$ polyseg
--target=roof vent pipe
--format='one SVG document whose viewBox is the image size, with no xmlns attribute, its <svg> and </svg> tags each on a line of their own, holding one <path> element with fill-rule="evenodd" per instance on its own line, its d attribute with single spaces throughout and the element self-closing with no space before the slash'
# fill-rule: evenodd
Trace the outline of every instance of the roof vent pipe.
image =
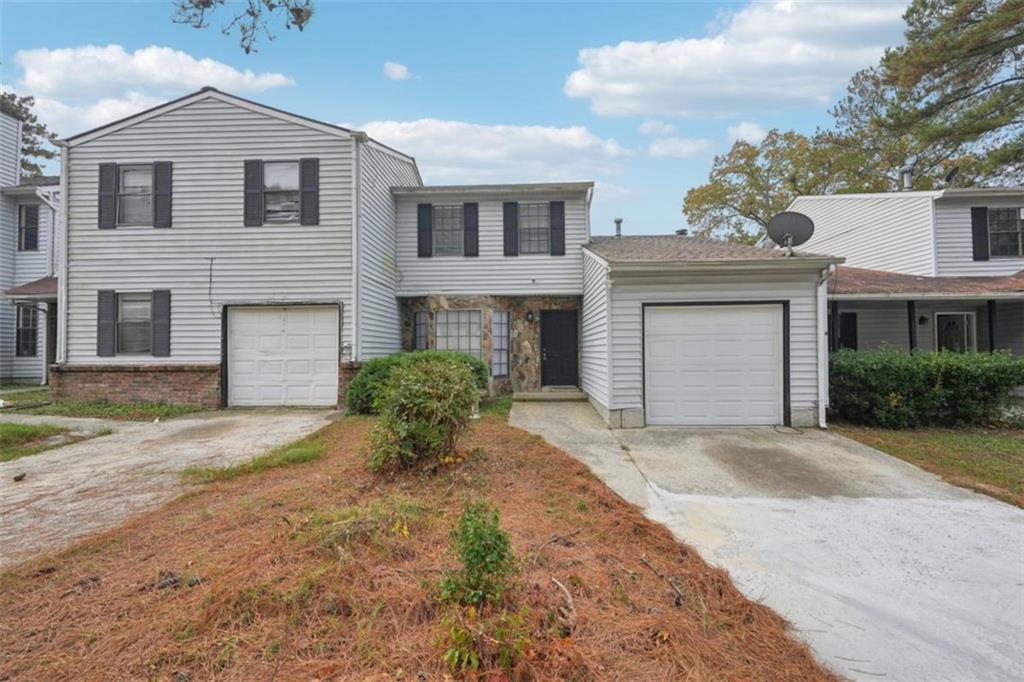
<svg viewBox="0 0 1024 682">
<path fill-rule="evenodd" d="M 622 226 L 623 218 L 614 218 L 615 228 L 615 238 L 622 238 Z"/>
<path fill-rule="evenodd" d="M 909 191 L 913 189 L 913 166 L 908 166 L 902 167 L 901 171 L 902 189 L 905 191 Z"/>
</svg>

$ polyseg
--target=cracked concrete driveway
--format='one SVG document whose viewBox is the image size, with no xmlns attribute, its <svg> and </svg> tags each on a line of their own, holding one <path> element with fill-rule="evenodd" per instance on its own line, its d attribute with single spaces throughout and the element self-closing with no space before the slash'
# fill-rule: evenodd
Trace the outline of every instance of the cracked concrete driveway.
<svg viewBox="0 0 1024 682">
<path fill-rule="evenodd" d="M 750 598 L 764 603 L 786 617 L 823 663 L 841 675 L 857 680 L 968 681 L 1024 679 L 1024 510 L 953 486 L 911 465 L 834 434 L 815 430 L 787 433 L 769 428 L 699 429 L 656 428 L 610 431 L 586 403 L 514 403 L 511 424 L 538 434 L 579 459 L 621 496 L 642 508 L 647 516 L 668 526 L 679 539 L 697 548 L 705 559 L 728 570 L 737 586 Z"/>
<path fill-rule="evenodd" d="M 0 421 L 55 424 L 78 429 L 97 431 L 107 425 L 114 433 L 0 464 L 0 567 L 49 551 L 60 549 L 76 538 L 117 525 L 132 515 L 160 504 L 185 491 L 178 473 L 187 466 L 221 466 L 251 458 L 273 448 L 303 437 L 326 425 L 335 413 L 323 410 L 230 410 L 192 415 L 160 422 L 125 422 L 41 416 L 2 415 Z M 26 475 L 19 483 L 12 480 L 19 472 Z"/>
</svg>

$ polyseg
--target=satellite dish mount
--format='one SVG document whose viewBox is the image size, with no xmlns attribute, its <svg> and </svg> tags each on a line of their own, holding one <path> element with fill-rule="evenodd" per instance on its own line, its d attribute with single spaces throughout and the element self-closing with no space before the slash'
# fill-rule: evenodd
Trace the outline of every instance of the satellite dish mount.
<svg viewBox="0 0 1024 682">
<path fill-rule="evenodd" d="M 807 242 L 814 233 L 814 223 L 808 216 L 795 212 L 787 211 L 775 215 L 769 222 L 766 229 L 769 238 L 779 246 L 786 249 L 788 256 L 793 256 L 793 248 Z"/>
</svg>

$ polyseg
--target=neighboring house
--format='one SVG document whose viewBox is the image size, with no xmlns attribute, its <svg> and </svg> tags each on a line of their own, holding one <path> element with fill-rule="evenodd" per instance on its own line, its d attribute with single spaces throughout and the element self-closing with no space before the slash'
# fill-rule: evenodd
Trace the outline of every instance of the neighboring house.
<svg viewBox="0 0 1024 682">
<path fill-rule="evenodd" d="M 0 249 L 0 289 L 5 295 L 0 301 L 0 383 L 44 383 L 47 378 L 47 365 L 55 360 L 57 328 L 57 282 L 55 276 L 59 268 L 56 258 L 61 238 L 59 218 L 59 178 L 44 176 L 21 180 L 21 121 L 0 113 Z"/>
<path fill-rule="evenodd" d="M 655 424 L 823 424 L 826 392 L 825 279 L 838 258 L 786 255 L 679 236 L 590 238 L 591 182 L 423 187 L 414 159 L 355 132 L 207 89 L 64 141 L 62 165 L 67 196 L 67 275 L 61 278 L 62 336 L 52 380 L 57 398 L 166 401 L 204 405 L 335 405 L 362 361 L 404 349 L 449 349 L 472 353 L 489 364 L 494 394 L 580 386 L 612 426 Z"/>
<path fill-rule="evenodd" d="M 905 349 L 967 351 L 1006 349 L 1024 356 L 1024 188 L 973 188 L 892 193 L 797 197 L 789 209 L 808 215 L 815 223 L 815 234 L 802 248 L 846 257 L 846 265 L 837 269 L 829 284 L 831 348 L 873 349 L 887 344 Z"/>
</svg>

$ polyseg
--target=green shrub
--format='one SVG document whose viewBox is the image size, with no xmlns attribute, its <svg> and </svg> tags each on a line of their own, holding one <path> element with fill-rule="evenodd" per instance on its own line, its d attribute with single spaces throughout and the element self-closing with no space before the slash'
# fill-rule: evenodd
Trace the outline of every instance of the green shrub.
<svg viewBox="0 0 1024 682">
<path fill-rule="evenodd" d="M 466 363 L 454 357 L 435 356 L 401 363 L 393 369 L 375 399 L 374 407 L 381 417 L 369 435 L 370 450 L 369 465 L 374 472 L 386 469 L 407 468 L 424 461 L 436 460 L 455 451 L 457 440 L 468 424 L 478 397 L 472 374 Z"/>
<path fill-rule="evenodd" d="M 441 600 L 476 605 L 486 602 L 496 603 L 500 601 L 517 569 L 508 533 L 500 528 L 498 510 L 483 502 L 473 502 L 466 505 L 451 533 L 452 547 L 462 565 L 462 569 L 447 576 L 441 584 Z"/>
<path fill-rule="evenodd" d="M 349 384 L 346 400 L 347 410 L 352 414 L 376 414 L 375 403 L 377 396 L 395 367 L 413 363 L 439 359 L 450 360 L 465 364 L 471 371 L 477 388 L 482 390 L 487 389 L 489 377 L 487 365 L 480 359 L 468 354 L 450 351 L 426 350 L 422 351 L 397 353 L 389 356 L 374 358 L 365 362 L 359 372 Z"/>
<path fill-rule="evenodd" d="M 1007 403 L 1013 388 L 1024 383 L 1024 359 L 1016 359 L 1005 353 L 909 353 L 893 348 L 874 351 L 841 350 L 830 357 L 830 407 L 841 417 L 858 423 L 895 429 L 937 424 L 955 426 L 981 423 L 996 417 L 1000 408 Z"/>
</svg>

